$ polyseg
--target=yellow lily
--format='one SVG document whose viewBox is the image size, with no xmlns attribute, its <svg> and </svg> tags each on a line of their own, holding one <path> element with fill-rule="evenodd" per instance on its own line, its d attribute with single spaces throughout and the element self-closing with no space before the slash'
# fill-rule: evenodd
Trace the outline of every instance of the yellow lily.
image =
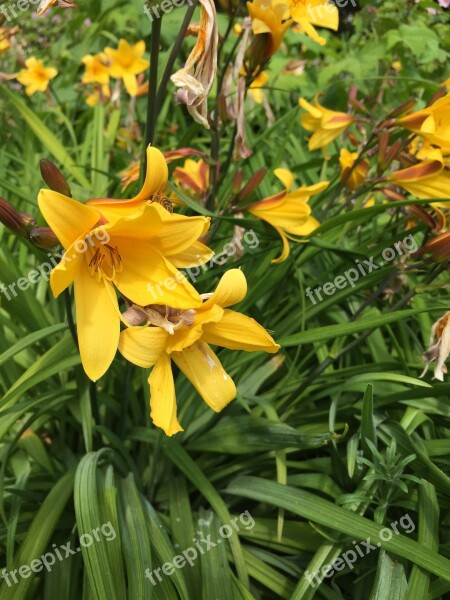
<svg viewBox="0 0 450 600">
<path fill-rule="evenodd" d="M 431 143 L 441 147 L 446 152 L 450 152 L 450 92 L 445 95 L 430 106 L 397 119 L 397 123 L 401 126 L 413 132 L 418 133 Z"/>
<path fill-rule="evenodd" d="M 315 105 L 313 106 L 303 98 L 298 99 L 300 106 L 307 112 L 302 115 L 301 120 L 301 125 L 308 131 L 313 132 L 308 144 L 308 149 L 312 151 L 326 147 L 337 137 L 354 121 L 354 117 L 348 113 L 333 111 L 321 106 L 318 101 L 319 93 L 315 99 Z"/>
<path fill-rule="evenodd" d="M 205 197 L 209 190 L 209 167 L 204 160 L 196 161 L 188 158 L 184 163 L 183 167 L 177 167 L 173 173 L 173 177 L 176 183 L 182 190 L 186 192 L 195 199 L 201 200 Z"/>
<path fill-rule="evenodd" d="M 290 251 L 288 239 L 297 241 L 294 236 L 307 236 L 319 226 L 319 222 L 311 216 L 311 209 L 308 203 L 310 196 L 321 192 L 328 187 L 329 182 L 325 181 L 309 186 L 303 186 L 291 192 L 293 181 L 293 176 L 291 172 L 285 169 L 276 169 L 274 173 L 286 187 L 284 191 L 266 199 L 251 204 L 246 210 L 253 215 L 265 221 L 275 228 L 282 239 L 283 247 L 282 254 L 271 262 L 280 263 L 288 258 Z"/>
<path fill-rule="evenodd" d="M 145 180 L 141 191 L 133 198 L 129 200 L 117 200 L 109 198 L 96 198 L 87 201 L 87 205 L 95 207 L 110 222 L 126 216 L 133 215 L 145 205 L 159 204 L 165 206 L 171 203 L 165 192 L 168 180 L 168 169 L 166 160 L 161 151 L 153 147 L 149 146 L 146 153 L 147 159 L 147 170 Z M 187 268 L 202 264 L 209 260 L 214 253 L 206 246 L 197 240 L 205 234 L 209 227 L 209 220 L 202 217 L 204 226 L 202 231 L 190 247 L 185 248 L 182 252 L 171 255 L 171 263 L 180 268 Z M 193 218 L 197 219 L 201 217 L 187 217 L 180 215 L 171 214 L 165 210 L 164 217 L 169 222 L 179 222 L 181 228 L 185 222 L 187 227 Z"/>
<path fill-rule="evenodd" d="M 239 269 L 232 269 L 224 274 L 216 289 L 200 307 L 185 311 L 175 311 L 168 307 L 160 307 L 160 320 L 149 318 L 162 326 L 130 327 L 121 333 L 119 350 L 127 360 L 143 368 L 154 367 L 149 377 L 151 417 L 155 425 L 162 428 L 169 437 L 183 429 L 177 420 L 177 408 L 174 383 L 171 366 L 171 359 L 191 382 L 205 401 L 214 411 L 219 412 L 236 397 L 236 388 L 233 381 L 223 368 L 218 358 L 208 344 L 218 345 L 235 350 L 277 352 L 279 347 L 262 326 L 252 319 L 227 308 L 242 301 L 248 291 L 245 276 Z"/>
<path fill-rule="evenodd" d="M 252 31 L 255 36 L 262 36 L 258 38 L 264 42 L 262 50 L 261 60 L 256 59 L 255 64 L 262 63 L 273 55 L 279 48 L 286 32 L 292 23 L 292 20 L 285 20 L 287 8 L 287 3 L 281 3 L 277 0 L 255 0 L 246 3 L 252 22 Z M 258 46 L 254 46 L 253 51 L 261 50 Z"/>
<path fill-rule="evenodd" d="M 51 67 L 47 68 L 44 67 L 43 61 L 34 57 L 30 57 L 25 61 L 26 69 L 22 69 L 17 76 L 17 80 L 25 87 L 25 91 L 28 96 L 30 96 L 39 91 L 45 92 L 51 79 L 53 79 L 58 73 L 57 69 Z"/>
<path fill-rule="evenodd" d="M 294 22 L 298 23 L 302 31 L 317 43 L 321 45 L 326 44 L 326 40 L 318 35 L 314 25 L 337 31 L 339 24 L 339 11 L 335 4 L 326 0 L 281 0 L 289 6 L 291 16 Z"/>
<path fill-rule="evenodd" d="M 118 49 L 114 49 L 109 47 L 105 48 L 105 53 L 110 60 L 109 73 L 111 77 L 123 80 L 126 90 L 132 97 L 136 96 L 138 89 L 138 85 L 136 76 L 144 71 L 148 68 L 150 63 L 142 57 L 145 52 L 145 42 L 142 40 L 131 46 L 126 40 L 122 39 L 119 42 Z"/>
<path fill-rule="evenodd" d="M 369 167 L 369 164 L 367 160 L 363 160 L 358 163 L 349 176 L 346 175 L 353 166 L 359 155 L 357 152 L 352 153 L 345 149 L 341 149 L 339 158 L 341 169 L 340 179 L 344 182 L 345 187 L 353 191 L 359 188 L 366 178 Z"/>
<path fill-rule="evenodd" d="M 85 66 L 85 72 L 82 78 L 82 83 L 86 84 L 91 83 L 98 83 L 104 85 L 109 84 L 110 78 L 108 63 L 108 59 L 105 53 L 101 52 L 95 55 L 87 55 L 83 57 L 82 62 Z"/>
<path fill-rule="evenodd" d="M 427 160 L 415 165 L 392 173 L 386 176 L 386 180 L 403 188 L 411 194 L 421 199 L 437 198 L 446 199 L 450 198 L 450 171 L 446 170 L 441 160 Z M 436 206 L 449 206 L 448 202 L 443 203 L 436 203 Z"/>
</svg>

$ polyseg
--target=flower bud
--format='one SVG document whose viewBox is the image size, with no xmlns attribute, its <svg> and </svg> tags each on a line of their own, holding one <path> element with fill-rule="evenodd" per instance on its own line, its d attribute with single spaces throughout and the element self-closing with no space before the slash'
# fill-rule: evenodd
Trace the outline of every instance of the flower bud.
<svg viewBox="0 0 450 600">
<path fill-rule="evenodd" d="M 0 221 L 9 229 L 17 235 L 27 238 L 30 227 L 32 227 L 37 224 L 33 217 L 25 213 L 22 213 L 18 211 L 10 204 L 5 200 L 0 198 Z"/>
<path fill-rule="evenodd" d="M 60 242 L 54 233 L 50 228 L 46 227 L 37 227 L 32 230 L 29 235 L 30 241 L 37 247 L 43 249 L 52 249 L 60 245 Z"/>
<path fill-rule="evenodd" d="M 41 175 L 45 183 L 48 185 L 50 189 L 69 197 L 72 196 L 70 187 L 63 175 L 53 162 L 48 159 L 42 159 L 40 162 L 40 169 Z"/>
</svg>

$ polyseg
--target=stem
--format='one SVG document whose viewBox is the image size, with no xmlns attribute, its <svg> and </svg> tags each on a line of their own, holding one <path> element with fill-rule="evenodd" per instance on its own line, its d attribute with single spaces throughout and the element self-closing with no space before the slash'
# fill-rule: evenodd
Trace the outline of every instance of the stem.
<svg viewBox="0 0 450 600">
<path fill-rule="evenodd" d="M 177 58 L 188 27 L 198 3 L 198 0 L 193 0 L 192 6 L 189 7 L 187 11 L 176 38 L 160 82 L 156 96 L 155 111 L 156 119 L 159 114 L 163 101 L 167 85 L 171 76 L 173 67 Z"/>
<path fill-rule="evenodd" d="M 78 342 L 76 330 L 73 318 L 72 312 L 72 308 L 71 297 L 68 287 L 64 292 L 64 299 L 65 305 L 68 324 L 69 329 L 73 340 L 78 350 Z"/>
<path fill-rule="evenodd" d="M 152 27 L 150 43 L 151 48 L 150 55 L 150 65 L 149 88 L 147 99 L 147 113 L 146 130 L 144 152 L 143 169 L 141 174 L 142 178 L 146 171 L 146 150 L 149 144 L 153 144 L 155 135 L 156 123 L 156 93 L 158 73 L 158 66 L 159 50 L 161 27 L 161 18 L 152 22 Z"/>
</svg>

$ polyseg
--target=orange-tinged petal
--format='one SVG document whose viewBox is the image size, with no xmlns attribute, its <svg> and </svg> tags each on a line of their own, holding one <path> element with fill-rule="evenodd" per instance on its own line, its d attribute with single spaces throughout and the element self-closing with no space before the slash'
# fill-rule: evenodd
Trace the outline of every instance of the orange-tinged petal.
<svg viewBox="0 0 450 600">
<path fill-rule="evenodd" d="M 183 430 L 177 419 L 177 409 L 174 383 L 170 359 L 164 352 L 152 370 L 148 380 L 150 387 L 150 404 L 151 410 L 150 415 L 155 426 L 162 428 L 167 435 L 171 436 Z"/>
<path fill-rule="evenodd" d="M 176 352 L 171 355 L 175 363 L 188 379 L 189 379 L 203 399 L 214 411 L 219 412 L 230 402 L 236 397 L 236 388 L 232 379 L 225 371 L 216 355 L 207 344 L 199 342 L 181 352 Z"/>
<path fill-rule="evenodd" d="M 44 189 L 39 192 L 38 201 L 39 207 L 46 221 L 64 247 L 67 248 L 94 227 L 101 217 L 100 213 L 92 207 L 83 204 L 54 191 Z"/>
<path fill-rule="evenodd" d="M 137 366 L 144 368 L 149 368 L 155 365 L 164 351 L 167 339 L 169 335 L 166 331 L 158 327 L 131 327 L 124 330 L 120 335 L 119 350 L 126 359 Z"/>
<path fill-rule="evenodd" d="M 278 351 L 280 347 L 267 332 L 264 328 L 253 319 L 240 313 L 228 309 L 225 310 L 222 318 L 219 322 L 205 324 L 203 328 L 204 332 L 201 340 L 207 343 L 220 346 L 235 350 L 243 350 L 251 352 L 256 351 L 264 351 L 274 353 Z"/>
<path fill-rule="evenodd" d="M 98 282 L 95 277 L 90 276 L 87 261 L 82 261 L 81 268 L 74 283 L 77 327 L 80 354 L 84 369 L 91 380 L 96 381 L 106 372 L 113 360 L 118 347 L 120 332 L 120 319 L 116 297 L 111 285 L 102 281 Z"/>
<path fill-rule="evenodd" d="M 244 273 L 239 269 L 229 269 L 222 277 L 216 289 L 211 297 L 203 304 L 202 309 L 204 310 L 209 308 L 216 304 L 223 308 L 239 303 L 244 299 L 247 293 L 247 283 Z"/>
</svg>

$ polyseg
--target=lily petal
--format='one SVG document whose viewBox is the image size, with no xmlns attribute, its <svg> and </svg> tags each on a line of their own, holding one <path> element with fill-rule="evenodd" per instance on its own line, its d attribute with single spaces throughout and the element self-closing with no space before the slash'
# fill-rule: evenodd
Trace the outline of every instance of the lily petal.
<svg viewBox="0 0 450 600">
<path fill-rule="evenodd" d="M 111 285 L 100 282 L 90 275 L 86 261 L 82 261 L 80 270 L 74 284 L 78 337 L 80 354 L 84 369 L 91 380 L 96 381 L 106 372 L 113 360 L 118 347 L 120 332 L 120 319 L 117 302 Z"/>
<path fill-rule="evenodd" d="M 208 309 L 215 304 L 216 304 L 223 308 L 239 303 L 244 299 L 247 293 L 247 283 L 244 273 L 239 269 L 230 269 L 223 275 L 216 289 L 211 297 L 207 301 L 203 303 L 202 309 Z"/>
<path fill-rule="evenodd" d="M 258 324 L 255 320 L 247 316 L 232 310 L 225 310 L 222 319 L 216 323 L 209 323 L 204 325 L 202 340 L 207 343 L 224 347 L 234 350 L 257 351 L 264 351 L 274 353 L 278 351 L 280 347 L 272 338 L 262 326 Z"/>
<path fill-rule="evenodd" d="M 171 355 L 175 363 L 184 374 L 191 382 L 205 401 L 214 411 L 219 412 L 230 402 L 236 397 L 236 388 L 232 379 L 225 371 L 216 355 L 207 344 L 199 342 L 181 352 L 176 352 Z"/>
<path fill-rule="evenodd" d="M 174 383 L 170 359 L 167 354 L 163 353 L 153 369 L 148 380 L 150 387 L 150 404 L 151 410 L 150 415 L 154 424 L 163 429 L 167 436 L 171 436 L 183 430 L 177 419 L 177 409 Z"/>
<path fill-rule="evenodd" d="M 52 271 L 50 275 L 50 284 L 54 297 L 57 298 L 75 279 L 84 260 L 81 254 L 77 253 L 73 247 L 68 248 L 60 262 Z"/>
<path fill-rule="evenodd" d="M 83 237 L 99 221 L 101 216 L 99 212 L 95 209 L 54 191 L 44 189 L 39 192 L 38 201 L 39 207 L 45 219 L 63 246 L 67 248 L 78 239 Z"/>
<path fill-rule="evenodd" d="M 118 348 L 120 352 L 127 360 L 136 365 L 143 368 L 149 368 L 154 366 L 161 356 L 164 350 L 168 335 L 166 331 L 158 327 L 130 327 L 121 332 L 119 345 Z"/>
</svg>

